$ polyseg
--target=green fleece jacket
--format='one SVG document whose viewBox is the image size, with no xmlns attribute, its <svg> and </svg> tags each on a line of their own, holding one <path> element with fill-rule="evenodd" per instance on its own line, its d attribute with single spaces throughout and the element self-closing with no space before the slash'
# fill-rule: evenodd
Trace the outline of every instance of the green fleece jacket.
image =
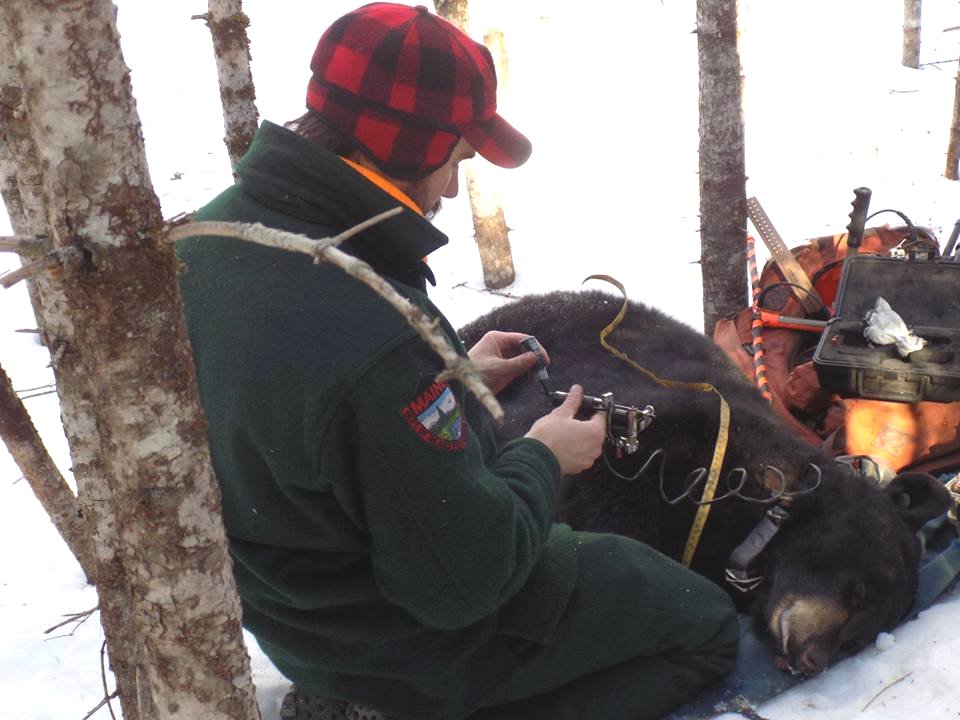
<svg viewBox="0 0 960 720">
<path fill-rule="evenodd" d="M 219 237 L 204 237 L 180 242 L 181 288 L 235 571 L 243 605 L 243 621 L 270 658 L 288 678 L 315 692 L 366 703 L 400 717 L 445 720 L 465 716 L 516 669 L 515 656 L 532 643 L 548 643 L 572 591 L 577 572 L 575 535 L 565 526 L 552 524 L 559 467 L 553 454 L 536 440 L 522 439 L 497 447 L 488 415 L 457 383 L 436 382 L 442 363 L 387 304 L 364 285 L 329 264 L 316 265 L 307 256 Z M 253 222 L 318 238 L 331 236 L 398 203 L 329 152 L 283 128 L 265 122 L 238 170 L 238 181 L 199 212 L 195 219 Z M 463 351 L 452 328 L 427 298 L 424 288 L 433 275 L 421 259 L 447 239 L 415 212 L 405 212 L 361 234 L 343 248 L 387 276 L 401 293 L 439 320 L 454 346 Z"/>
</svg>

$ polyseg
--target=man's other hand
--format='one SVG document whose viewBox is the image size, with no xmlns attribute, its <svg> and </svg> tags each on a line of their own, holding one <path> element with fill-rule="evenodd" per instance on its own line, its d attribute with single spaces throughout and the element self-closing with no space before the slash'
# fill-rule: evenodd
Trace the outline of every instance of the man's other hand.
<svg viewBox="0 0 960 720">
<path fill-rule="evenodd" d="M 528 336 L 522 333 L 489 331 L 467 352 L 486 385 L 496 395 L 518 377 L 531 370 L 536 366 L 536 355 L 523 349 L 520 342 Z M 544 361 L 549 364 L 549 357 L 543 349 Z"/>
</svg>

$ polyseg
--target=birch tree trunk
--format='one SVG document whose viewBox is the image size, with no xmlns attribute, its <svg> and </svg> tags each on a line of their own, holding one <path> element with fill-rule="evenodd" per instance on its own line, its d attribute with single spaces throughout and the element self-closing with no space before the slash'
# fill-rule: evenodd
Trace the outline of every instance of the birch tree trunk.
<svg viewBox="0 0 960 720">
<path fill-rule="evenodd" d="M 919 68 L 921 41 L 921 12 L 922 0 L 904 0 L 903 46 L 902 57 L 902 65 L 915 69 Z"/>
<path fill-rule="evenodd" d="M 743 306 L 746 300 L 746 217 L 744 127 L 742 113 L 741 69 L 737 41 L 737 0 L 697 0 L 697 26 L 699 65 L 699 156 L 701 267 L 703 282 L 704 331 L 711 336 L 718 320 Z"/>
<path fill-rule="evenodd" d="M 146 690 L 150 718 L 257 719 L 258 713 L 239 624 L 239 603 L 232 578 L 192 363 L 179 304 L 172 247 L 154 241 L 163 221 L 146 167 L 142 138 L 109 0 L 39 3 L 32 0 L 4 0 L 2 7 L 25 100 L 26 121 L 39 161 L 47 231 L 62 260 L 59 275 L 60 296 L 43 310 L 55 327 L 69 331 L 51 346 L 59 386 L 64 360 L 88 381 L 79 418 L 86 426 L 67 433 L 72 444 L 78 431 L 98 439 L 97 448 L 78 448 L 97 468 L 85 473 L 81 493 L 107 502 L 113 513 L 94 524 L 101 561 L 97 584 L 113 581 L 102 560 L 110 558 L 129 608 L 128 621 L 106 630 L 112 664 L 133 663 L 137 683 Z M 120 688 L 126 720 L 144 716 L 136 689 Z M 130 656 L 131 646 L 143 649 L 140 657 Z M 103 613 L 105 627 L 115 619 Z"/>
<path fill-rule="evenodd" d="M 50 351 L 65 433 L 70 450 L 72 470 L 78 491 L 78 501 L 94 553 L 93 568 L 85 568 L 89 580 L 96 582 L 100 608 L 100 617 L 109 650 L 109 660 L 125 720 L 151 720 L 155 717 L 149 695 L 138 697 L 146 685 L 137 681 L 141 649 L 133 623 L 125 571 L 120 561 L 119 538 L 100 449 L 100 436 L 92 406 L 87 374 L 82 367 L 77 354 L 67 350 L 76 346 L 74 323 L 61 310 L 67 303 L 60 277 L 42 274 L 30 279 L 30 296 L 43 341 Z M 0 11 L 0 57 L 8 59 L 0 64 L 0 174 L 4 199 L 15 233 L 25 236 L 49 236 L 40 158 L 27 122 L 20 79 L 13 57 L 14 48 L 4 13 Z M 25 264 L 38 258 L 37 252 L 31 252 L 20 257 Z M 67 545 L 85 544 L 83 540 L 70 538 Z M 66 504 L 70 500 L 62 497 L 59 502 Z"/>
<path fill-rule="evenodd" d="M 255 103 L 255 90 L 250 67 L 251 57 L 246 29 L 249 25 L 249 18 L 242 12 L 242 0 L 208 0 L 208 14 L 202 16 L 211 31 L 218 74 L 221 100 L 223 109 L 226 144 L 232 168 L 249 149 L 257 129 L 258 114 Z"/>
<path fill-rule="evenodd" d="M 485 286 L 492 289 L 504 288 L 514 282 L 515 274 L 509 237 L 509 232 L 500 200 L 492 187 L 492 183 L 482 164 L 478 163 L 465 170 L 466 183 L 471 205 L 475 237 L 481 260 Z M 468 0 L 435 0 L 435 6 L 438 14 L 469 35 L 470 31 Z M 492 32 L 485 35 L 485 42 L 494 59 L 498 80 L 498 104 L 503 92 L 507 70 L 506 52 L 502 33 Z"/>
<path fill-rule="evenodd" d="M 946 166 L 944 175 L 947 179 L 954 180 L 960 179 L 960 144 L 960 68 L 958 68 L 958 74 L 956 80 L 955 99 L 948 143 Z"/>
</svg>

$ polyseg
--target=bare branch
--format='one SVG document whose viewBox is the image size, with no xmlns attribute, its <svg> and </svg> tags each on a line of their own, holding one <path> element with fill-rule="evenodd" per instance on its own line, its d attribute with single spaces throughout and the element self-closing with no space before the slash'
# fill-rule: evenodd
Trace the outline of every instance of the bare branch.
<svg viewBox="0 0 960 720">
<path fill-rule="evenodd" d="M 49 248 L 48 239 L 42 236 L 35 237 L 14 235 L 16 236 L 0 236 L 0 252 L 11 252 L 23 254 L 43 251 Z"/>
<path fill-rule="evenodd" d="M 110 695 L 105 697 L 93 708 L 86 714 L 82 720 L 88 720 L 94 715 L 105 705 L 109 705 L 110 701 L 118 696 L 118 692 L 115 692 Z M 116 719 L 111 706 L 110 708 L 111 716 L 116 720 Z"/>
<path fill-rule="evenodd" d="M 490 295 L 512 299 L 517 299 L 521 297 L 520 295 L 514 294 L 508 291 L 499 290 L 495 290 L 488 287 L 479 288 L 471 286 L 465 281 L 464 281 L 452 287 L 456 288 L 463 288 L 471 290 L 478 293 L 485 293 Z"/>
<path fill-rule="evenodd" d="M 882 689 L 871 698 L 861 710 L 861 712 L 865 712 L 878 697 L 891 688 L 909 677 L 914 673 L 909 672 L 908 673 L 889 684 Z"/>
<path fill-rule="evenodd" d="M 0 366 L 0 436 L 43 507 L 81 566 L 89 582 L 96 579 L 96 563 L 88 527 L 83 519 L 77 499 L 52 460 L 33 424 L 28 413 L 5 371 Z"/>
<path fill-rule="evenodd" d="M 110 693 L 108 687 L 106 661 L 105 661 L 107 645 L 107 641 L 105 639 L 101 646 L 100 653 L 101 676 L 102 686 L 105 695 L 104 700 L 111 716 L 112 720 L 117 720 L 116 716 L 110 703 L 111 699 L 117 696 L 117 691 Z"/>
<path fill-rule="evenodd" d="M 0 284 L 3 288 L 8 289 L 23 280 L 31 277 L 57 265 L 56 260 L 48 256 L 39 260 L 25 264 L 19 268 L 8 272 L 0 276 Z"/>
<path fill-rule="evenodd" d="M 398 206 L 366 220 L 333 237 L 316 240 L 303 235 L 278 230 L 256 223 L 244 223 L 209 221 L 188 224 L 166 229 L 167 241 L 175 242 L 188 237 L 215 235 L 234 238 L 267 246 L 310 255 L 317 261 L 322 260 L 322 252 L 328 247 L 338 245 L 362 231 L 402 212 L 403 208 Z"/>
<path fill-rule="evenodd" d="M 21 395 L 21 399 L 24 400 L 32 399 L 38 397 L 55 394 L 57 391 L 54 389 L 43 391 L 30 394 Z"/>
<path fill-rule="evenodd" d="M 51 382 L 40 386 L 33 387 L 16 389 L 16 393 L 22 397 L 27 394 L 37 391 L 44 390 L 44 391 L 55 388 L 55 382 Z"/>
<path fill-rule="evenodd" d="M 66 619 L 42 632 L 48 634 L 68 624 L 76 622 L 76 626 L 70 634 L 72 635 L 80 625 L 88 619 L 99 609 L 99 605 L 86 611 L 78 613 L 73 613 L 63 616 Z"/>
<path fill-rule="evenodd" d="M 22 280 L 34 277 L 43 273 L 58 270 L 68 263 L 79 258 L 82 254 L 80 250 L 74 247 L 64 247 L 56 250 L 5 274 L 0 276 L 0 287 L 9 289 Z"/>
<path fill-rule="evenodd" d="M 485 384 L 470 361 L 457 353 L 432 319 L 397 291 L 366 263 L 337 249 L 336 245 L 359 232 L 401 212 L 402 208 L 397 207 L 363 222 L 334 237 L 315 240 L 305 236 L 269 228 L 259 224 L 216 222 L 198 222 L 169 229 L 166 238 L 173 242 L 189 237 L 204 236 L 229 237 L 281 249 L 310 255 L 317 262 L 323 261 L 330 262 L 367 285 L 375 291 L 406 319 L 408 323 L 443 361 L 446 369 L 442 377 L 458 379 L 476 396 L 497 421 L 503 419 L 503 411 L 493 394 Z"/>
</svg>

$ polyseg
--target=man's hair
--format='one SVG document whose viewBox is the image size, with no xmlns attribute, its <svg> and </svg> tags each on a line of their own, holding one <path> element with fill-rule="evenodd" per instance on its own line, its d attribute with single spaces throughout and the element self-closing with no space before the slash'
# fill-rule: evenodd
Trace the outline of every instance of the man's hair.
<svg viewBox="0 0 960 720">
<path fill-rule="evenodd" d="M 317 113 L 309 111 L 303 115 L 284 124 L 284 127 L 334 153 L 341 156 L 346 156 L 358 148 L 356 144 L 347 136 L 323 122 Z"/>
</svg>

